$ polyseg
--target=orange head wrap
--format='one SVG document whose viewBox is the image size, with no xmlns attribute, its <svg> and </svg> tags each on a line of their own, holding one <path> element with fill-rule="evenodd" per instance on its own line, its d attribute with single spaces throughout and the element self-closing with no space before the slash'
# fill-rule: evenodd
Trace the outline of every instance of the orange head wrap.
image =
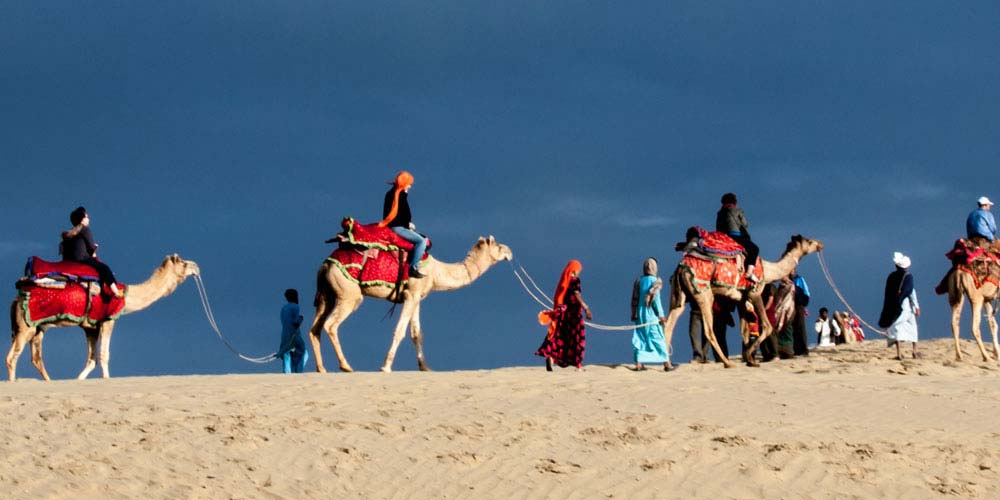
<svg viewBox="0 0 1000 500">
<path fill-rule="evenodd" d="M 571 273 L 579 274 L 582 269 L 582 264 L 576 260 L 571 260 L 566 266 L 563 271 L 554 296 L 554 305 L 558 306 L 564 304 L 565 300 L 565 295 L 569 285 L 571 277 Z"/>
<path fill-rule="evenodd" d="M 571 260 L 566 266 L 563 271 L 554 296 L 554 309 L 544 311 L 540 312 L 538 316 L 539 323 L 543 325 L 549 325 L 548 333 L 547 337 L 551 340 L 554 336 L 557 328 L 555 321 L 555 308 L 565 303 L 565 295 L 568 289 L 572 273 L 579 274 L 582 270 L 582 264 L 576 260 Z"/>
<path fill-rule="evenodd" d="M 389 212 L 385 219 L 378 224 L 381 227 L 385 227 L 397 216 L 398 207 L 399 193 L 403 191 L 412 185 L 414 181 L 413 175 L 406 171 L 400 171 L 397 175 L 395 181 L 393 182 L 395 189 L 393 203 Z"/>
</svg>

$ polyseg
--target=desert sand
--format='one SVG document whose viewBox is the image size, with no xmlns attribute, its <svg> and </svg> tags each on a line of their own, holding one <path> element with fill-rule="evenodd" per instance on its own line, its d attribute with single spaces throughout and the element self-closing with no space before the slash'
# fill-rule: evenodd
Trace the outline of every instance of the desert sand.
<svg viewBox="0 0 1000 500">
<path fill-rule="evenodd" d="M 973 343 L 963 343 L 967 361 L 954 363 L 950 339 L 921 343 L 925 359 L 896 362 L 882 340 L 818 351 L 807 357 L 727 370 L 716 364 L 682 365 L 676 372 L 632 371 L 625 364 L 546 373 L 540 366 L 478 371 L 273 375 L 174 376 L 45 382 L 29 380 L 0 384 L 0 409 L 5 417 L 0 482 L 4 498 L 234 498 L 902 498 L 967 497 L 996 498 L 1000 486 L 1000 365 L 981 362 Z"/>
</svg>

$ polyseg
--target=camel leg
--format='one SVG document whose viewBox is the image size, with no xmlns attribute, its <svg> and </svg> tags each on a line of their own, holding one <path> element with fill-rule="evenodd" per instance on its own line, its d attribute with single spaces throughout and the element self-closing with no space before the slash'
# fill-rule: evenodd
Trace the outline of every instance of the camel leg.
<svg viewBox="0 0 1000 500">
<path fill-rule="evenodd" d="M 352 372 L 353 370 L 346 359 L 339 341 L 339 326 L 355 311 L 360 307 L 363 297 L 359 296 L 352 299 L 347 299 L 339 297 L 334 309 L 329 315 L 323 325 L 323 328 L 326 332 L 332 344 L 337 357 L 340 370 L 344 372 Z M 326 371 L 322 364 L 321 358 L 317 355 L 317 372 L 324 373 Z"/>
<path fill-rule="evenodd" d="M 315 302 L 316 312 L 309 330 L 309 338 L 313 351 L 316 364 L 317 372 L 324 373 L 326 372 L 323 362 L 321 348 L 321 334 L 323 330 L 323 326 L 327 320 L 331 310 L 330 305 L 326 297 L 322 294 L 318 292 Z"/>
<path fill-rule="evenodd" d="M 702 317 L 703 331 L 705 336 L 713 347 L 715 353 L 722 362 L 726 368 L 732 368 L 733 364 L 723 353 L 714 333 L 712 304 L 714 300 L 711 291 L 706 291 L 694 296 L 694 300 L 699 307 Z"/>
<path fill-rule="evenodd" d="M 994 358 L 1000 361 L 1000 344 L 998 344 L 998 325 L 994 316 L 995 312 L 994 302 L 990 301 L 986 301 L 984 304 L 985 311 L 987 318 L 987 322 L 991 332 Z"/>
<path fill-rule="evenodd" d="M 102 378 L 106 379 L 110 377 L 109 367 L 110 355 L 110 341 L 114 326 L 114 321 L 108 320 L 109 321 L 102 322 L 99 329 L 100 349 L 100 363 L 102 374 Z"/>
<path fill-rule="evenodd" d="M 387 372 L 392 372 L 391 368 L 395 355 L 400 343 L 405 335 L 409 322 L 418 306 L 422 297 L 410 296 L 404 301 L 400 318 L 395 328 L 392 341 L 383 365 L 380 371 Z"/>
<path fill-rule="evenodd" d="M 748 366 L 759 367 L 759 362 L 754 358 L 754 354 L 764 340 L 773 333 L 773 327 L 770 323 L 767 317 L 766 310 L 761 296 L 758 294 L 755 296 L 751 294 L 750 300 L 758 318 L 759 334 L 757 340 L 751 345 L 747 347 L 744 356 Z"/>
<path fill-rule="evenodd" d="M 979 348 L 984 362 L 989 360 L 985 347 L 982 340 L 980 328 L 981 326 L 981 317 L 983 306 L 983 301 L 982 297 L 970 297 L 970 303 L 972 307 L 972 332 Z"/>
<path fill-rule="evenodd" d="M 420 304 L 418 303 L 415 308 L 410 323 L 410 332 L 411 340 L 413 341 L 417 356 L 417 360 L 420 371 L 431 371 L 425 360 L 423 350 L 423 332 L 420 323 Z"/>
<path fill-rule="evenodd" d="M 84 329 L 88 352 L 87 355 L 87 359 L 84 367 L 77 377 L 78 380 L 86 379 L 89 375 L 96 367 L 99 360 L 98 357 L 99 353 L 98 346 L 98 341 L 99 337 L 97 328 L 82 328 Z"/>
<path fill-rule="evenodd" d="M 671 345 L 672 337 L 675 328 L 678 320 L 683 313 L 685 301 L 681 298 L 679 306 L 669 310 L 663 329 L 664 331 L 665 342 L 669 349 Z"/>
<path fill-rule="evenodd" d="M 20 328 L 12 335 L 12 344 L 6 358 L 6 362 L 10 381 L 16 380 L 16 367 L 18 359 L 28 341 L 35 332 L 35 328 L 26 327 Z"/>
<path fill-rule="evenodd" d="M 962 361 L 962 353 L 960 345 L 960 319 L 965 300 L 963 295 L 956 295 L 958 297 L 950 298 L 952 313 L 952 317 L 951 324 L 953 335 L 957 361 Z"/>
<path fill-rule="evenodd" d="M 43 328 L 39 328 L 37 333 L 32 338 L 30 344 L 32 364 L 35 366 L 45 381 L 50 381 L 51 379 L 45 368 L 43 359 L 42 342 L 44 337 L 45 331 Z"/>
</svg>

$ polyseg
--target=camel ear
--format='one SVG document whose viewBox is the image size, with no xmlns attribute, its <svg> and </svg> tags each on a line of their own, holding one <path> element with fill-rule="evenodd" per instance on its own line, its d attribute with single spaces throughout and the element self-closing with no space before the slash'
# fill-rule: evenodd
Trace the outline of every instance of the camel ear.
<svg viewBox="0 0 1000 500">
<path fill-rule="evenodd" d="M 488 242 L 491 244 L 495 244 L 495 239 L 493 235 L 490 235 L 488 238 Z"/>
<path fill-rule="evenodd" d="M 486 239 L 483 237 L 479 237 L 477 241 L 477 245 L 482 245 L 486 243 Z"/>
</svg>

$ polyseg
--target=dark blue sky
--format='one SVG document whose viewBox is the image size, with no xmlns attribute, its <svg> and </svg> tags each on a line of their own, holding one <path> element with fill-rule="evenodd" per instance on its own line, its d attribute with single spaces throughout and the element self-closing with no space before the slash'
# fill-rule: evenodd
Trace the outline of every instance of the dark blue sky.
<svg viewBox="0 0 1000 500">
<path fill-rule="evenodd" d="M 418 228 L 434 237 L 437 258 L 459 261 L 479 235 L 492 234 L 512 247 L 516 256 L 548 290 L 569 258 L 582 260 L 584 293 L 601 324 L 627 323 L 631 284 L 646 256 L 657 256 L 665 278 L 678 261 L 672 247 L 690 224 L 712 225 L 721 193 L 737 191 L 765 258 L 776 258 L 792 233 L 819 238 L 842 290 L 869 322 L 876 318 L 892 250 L 910 254 L 923 308 L 922 337 L 950 335 L 946 301 L 931 291 L 948 266 L 943 256 L 981 194 L 1000 199 L 1000 30 L 1000 7 L 994 2 L 539 2 L 199 2 L 0 2 L 0 163 L 3 167 L 0 264 L 13 284 L 30 254 L 56 259 L 58 237 L 75 205 L 88 207 L 103 257 L 125 282 L 141 281 L 166 254 L 175 252 L 199 262 L 222 329 L 242 350 L 257 356 L 276 349 L 283 289 L 300 288 L 308 319 L 316 269 L 331 249 L 324 244 L 344 214 L 375 221 L 388 180 L 401 168 L 416 175 L 411 200 Z M 507 266 L 500 266 L 466 289 L 431 296 L 422 308 L 428 361 L 436 369 L 468 369 L 540 363 L 532 354 L 545 331 L 534 321 L 538 308 L 521 290 Z M 200 310 L 194 283 L 186 283 L 171 297 L 118 323 L 112 346 L 114 376 L 276 370 L 239 361 L 214 336 Z M 388 304 L 369 300 L 341 329 L 347 355 L 357 370 L 380 366 L 394 321 L 383 320 Z M 74 377 L 86 356 L 79 329 L 59 329 L 46 336 L 46 358 L 53 377 Z M 587 362 L 625 362 L 632 358 L 628 334 L 590 331 Z M 813 289 L 813 307 L 839 307 L 813 256 L 800 267 Z M 397 356 L 396 369 L 414 369 L 413 348 L 406 340 Z M 687 360 L 686 316 L 675 334 L 677 357 Z M 19 374 L 36 376 L 25 354 Z"/>
</svg>

